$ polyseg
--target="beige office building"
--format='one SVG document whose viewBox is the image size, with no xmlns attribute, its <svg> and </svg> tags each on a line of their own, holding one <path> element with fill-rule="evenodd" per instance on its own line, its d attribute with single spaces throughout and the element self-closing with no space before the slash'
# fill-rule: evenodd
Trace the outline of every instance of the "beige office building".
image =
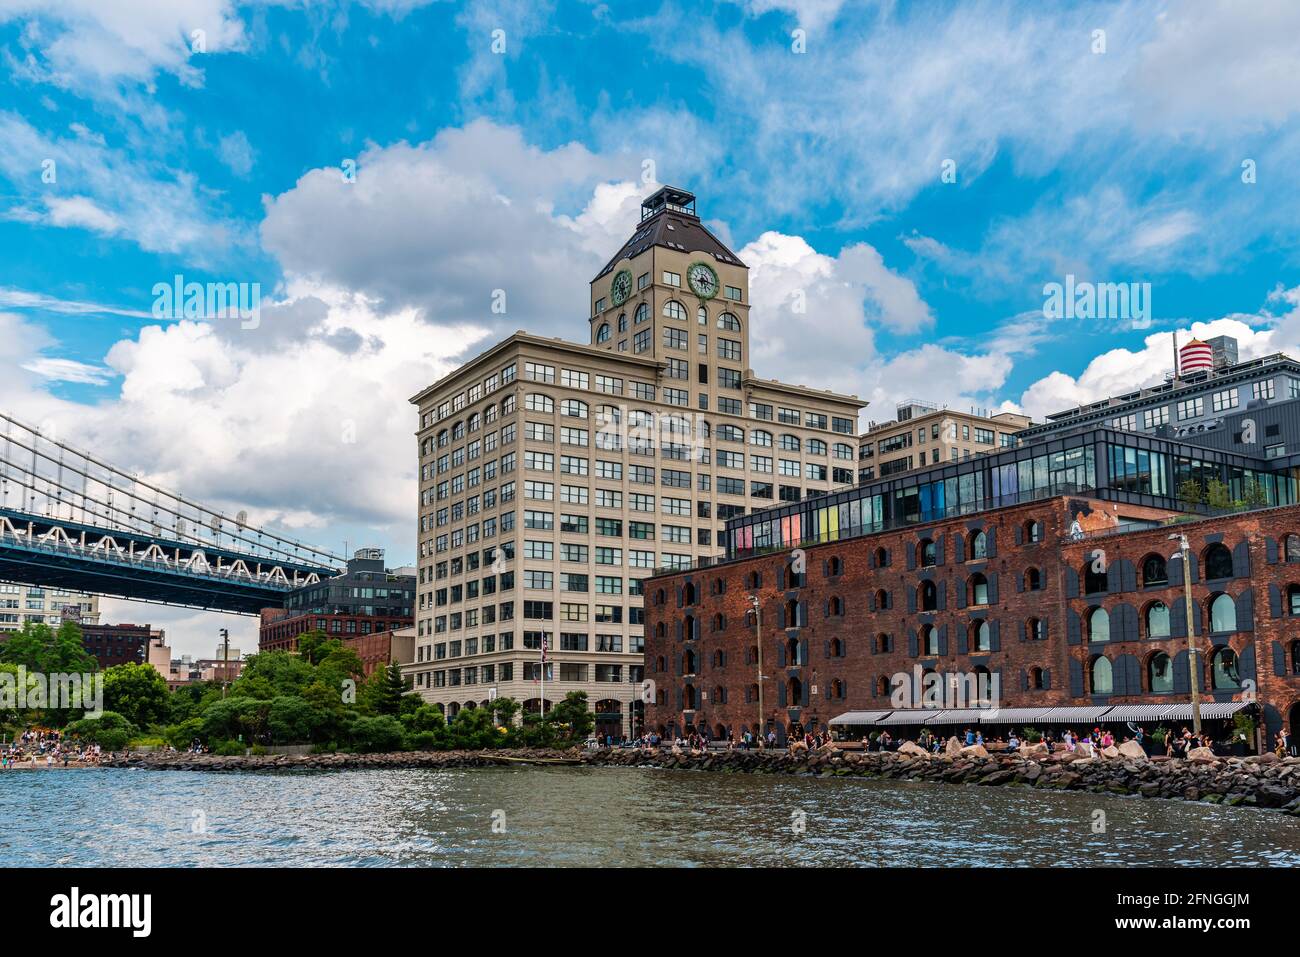
<svg viewBox="0 0 1300 957">
<path fill-rule="evenodd" d="M 857 415 L 865 403 L 855 397 L 761 379 L 750 369 L 748 269 L 700 223 L 690 192 L 665 187 L 646 200 L 635 234 L 590 283 L 589 343 L 580 344 L 517 332 L 418 394 L 420 488 L 415 661 L 405 668 L 420 694 L 451 712 L 507 695 L 536 712 L 542 699 L 541 660 L 545 645 L 544 696 L 548 706 L 572 690 L 586 692 L 602 734 L 638 734 L 643 674 L 642 579 L 659 567 L 678 567 L 721 552 L 724 520 L 750 510 L 851 486 L 856 479 Z"/>
<path fill-rule="evenodd" d="M 976 455 L 1014 445 L 1016 433 L 1032 424 L 1030 417 L 1015 413 L 1005 412 L 988 415 L 973 411 L 965 413 L 923 402 L 911 401 L 898 405 L 895 420 L 879 423 L 872 422 L 859 439 L 858 481 L 868 482 L 949 462 L 958 462 Z"/>
<path fill-rule="evenodd" d="M 86 624 L 99 624 L 99 596 L 59 589 L 4 582 L 0 582 L 0 632 L 18 631 L 25 622 L 44 624 L 57 628 L 67 618 Z"/>
</svg>

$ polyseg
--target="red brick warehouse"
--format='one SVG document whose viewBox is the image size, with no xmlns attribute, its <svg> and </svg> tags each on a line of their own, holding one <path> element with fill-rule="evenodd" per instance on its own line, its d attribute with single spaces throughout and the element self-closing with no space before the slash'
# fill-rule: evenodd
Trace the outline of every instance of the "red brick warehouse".
<svg viewBox="0 0 1300 957">
<path fill-rule="evenodd" d="M 759 727 L 756 624 L 749 595 L 759 595 L 763 638 L 764 724 L 783 735 L 793 728 L 824 729 L 831 718 L 849 711 L 889 709 L 891 676 L 914 671 L 997 676 L 1002 707 L 1175 703 L 1189 699 L 1189 677 L 1182 569 L 1172 531 L 1188 534 L 1203 698 L 1208 701 L 1249 701 L 1256 694 L 1271 733 L 1284 722 L 1300 727 L 1300 631 L 1291 619 L 1300 619 L 1300 505 L 1140 529 L 1121 524 L 1113 503 L 1083 497 L 1057 497 L 921 525 L 804 547 L 804 574 L 792 570 L 790 549 L 659 576 L 647 582 L 646 670 L 656 689 L 647 710 L 648 727 L 667 733 L 706 728 L 717 737 Z M 1173 512 L 1127 505 L 1125 521 L 1166 522 Z M 1076 520 L 1084 537 L 1073 541 L 1069 531 Z"/>
</svg>

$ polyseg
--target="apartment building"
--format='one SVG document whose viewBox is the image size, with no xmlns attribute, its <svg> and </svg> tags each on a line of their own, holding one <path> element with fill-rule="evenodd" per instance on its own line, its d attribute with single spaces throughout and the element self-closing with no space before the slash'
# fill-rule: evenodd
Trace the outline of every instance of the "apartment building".
<svg viewBox="0 0 1300 957">
<path fill-rule="evenodd" d="M 99 624 L 99 596 L 17 583 L 0 582 L 0 633 L 19 630 L 25 622 L 46 624 L 56 628 L 67 618 L 89 625 Z"/>
<path fill-rule="evenodd" d="M 721 552 L 725 521 L 777 502 L 794 502 L 853 486 L 858 411 L 866 404 L 855 397 L 759 378 L 750 367 L 748 268 L 699 221 L 691 193 L 665 187 L 645 201 L 635 233 L 591 282 L 587 344 L 514 333 L 417 395 L 420 485 L 415 660 L 407 669 L 417 691 L 449 713 L 507 695 L 532 712 L 574 690 L 587 693 L 601 734 L 636 734 L 641 728 L 644 633 L 641 581 L 658 569 L 678 567 Z"/>
<path fill-rule="evenodd" d="M 1029 417 L 1015 413 L 1003 412 L 990 415 L 960 412 L 919 401 L 910 401 L 898 405 L 895 420 L 879 423 L 872 422 L 859 439 L 858 482 L 863 483 L 950 462 L 958 462 L 978 454 L 1015 445 L 1017 433 L 1033 424 Z"/>
</svg>

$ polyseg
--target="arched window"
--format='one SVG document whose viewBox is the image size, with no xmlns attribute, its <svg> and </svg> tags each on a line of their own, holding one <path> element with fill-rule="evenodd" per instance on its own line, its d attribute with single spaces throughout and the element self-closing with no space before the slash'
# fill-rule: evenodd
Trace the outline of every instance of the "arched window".
<svg viewBox="0 0 1300 957">
<path fill-rule="evenodd" d="M 791 599 L 786 602 L 786 627 L 793 628 L 798 627 L 803 624 L 800 603 L 795 599 Z"/>
<path fill-rule="evenodd" d="M 1300 585 L 1289 585 L 1287 591 L 1289 613 L 1294 616 L 1300 614 Z"/>
<path fill-rule="evenodd" d="M 885 589 L 879 589 L 875 594 L 875 604 L 877 610 L 884 610 L 890 608 L 889 594 Z"/>
<path fill-rule="evenodd" d="M 561 401 L 560 412 L 561 416 L 588 419 L 589 408 L 586 402 L 576 399 L 565 399 Z"/>
<path fill-rule="evenodd" d="M 938 635 L 937 629 L 932 625 L 924 625 L 921 629 L 921 646 L 925 655 L 940 655 Z"/>
<path fill-rule="evenodd" d="M 1165 558 L 1158 554 L 1149 554 L 1142 560 L 1142 583 L 1144 587 L 1168 584 L 1167 564 Z"/>
<path fill-rule="evenodd" d="M 1288 562 L 1300 562 L 1300 535 L 1294 534 L 1288 534 L 1285 539 L 1285 560 Z"/>
<path fill-rule="evenodd" d="M 771 447 L 773 444 L 773 436 L 771 432 L 761 429 L 755 429 L 750 431 L 750 444 L 761 447 Z"/>
<path fill-rule="evenodd" d="M 611 330 L 609 325 L 606 321 L 598 327 L 596 338 L 596 342 L 599 343 L 607 342 L 611 336 Z"/>
<path fill-rule="evenodd" d="M 687 649 L 684 656 L 684 674 L 688 675 L 692 675 L 696 674 L 697 666 L 697 661 L 695 652 L 691 649 Z"/>
<path fill-rule="evenodd" d="M 833 556 L 828 561 L 828 576 L 831 577 L 839 576 L 843 571 L 843 560 L 837 556 Z"/>
<path fill-rule="evenodd" d="M 713 616 L 713 631 L 722 631 L 725 627 L 724 617 L 719 613 Z"/>
<path fill-rule="evenodd" d="M 1172 660 L 1169 655 L 1163 652 L 1157 652 L 1149 658 L 1147 667 L 1148 677 L 1148 689 L 1152 692 L 1171 692 L 1173 688 L 1173 667 Z"/>
<path fill-rule="evenodd" d="M 830 600 L 830 605 L 829 605 L 831 617 L 836 618 L 844 614 L 844 601 L 837 595 Z"/>
<path fill-rule="evenodd" d="M 723 653 L 720 649 L 714 651 L 712 657 L 712 667 L 719 668 L 723 666 Z"/>
<path fill-rule="evenodd" d="M 656 591 L 656 605 L 663 605 L 666 597 L 664 589 L 661 588 Z"/>
<path fill-rule="evenodd" d="M 683 700 L 683 710 L 690 711 L 696 710 L 697 706 L 697 693 L 695 688 L 692 684 L 687 684 L 684 689 Z"/>
<path fill-rule="evenodd" d="M 831 657 L 843 657 L 845 645 L 842 639 L 836 638 L 831 640 Z"/>
<path fill-rule="evenodd" d="M 1024 538 L 1027 543 L 1036 543 L 1041 541 L 1043 536 L 1043 527 L 1041 523 L 1035 520 L 1028 520 L 1024 526 Z"/>
<path fill-rule="evenodd" d="M 1042 640 L 1046 638 L 1047 630 L 1045 621 L 1038 618 L 1030 618 L 1026 623 L 1026 635 L 1028 640 Z"/>
<path fill-rule="evenodd" d="M 984 531 L 978 530 L 971 535 L 969 542 L 969 560 L 979 560 L 987 557 L 987 537 Z"/>
<path fill-rule="evenodd" d="M 937 548 L 934 540 L 928 539 L 922 539 L 919 543 L 919 563 L 921 567 L 932 567 L 936 565 L 937 561 Z"/>
<path fill-rule="evenodd" d="M 789 451 L 798 452 L 802 449 L 802 444 L 799 437 L 788 433 L 782 433 L 779 437 L 779 446 L 782 451 Z"/>
<path fill-rule="evenodd" d="M 889 651 L 891 642 L 887 634 L 881 633 L 876 636 L 874 646 L 876 653 L 886 653 Z"/>
<path fill-rule="evenodd" d="M 1098 655 L 1092 659 L 1089 672 L 1090 678 L 1090 692 L 1095 695 L 1108 695 L 1113 692 L 1112 663 L 1104 656 Z"/>
<path fill-rule="evenodd" d="M 1166 638 L 1170 636 L 1170 610 L 1163 602 L 1157 601 L 1152 603 L 1147 607 L 1145 619 L 1147 638 L 1151 639 Z"/>
<path fill-rule="evenodd" d="M 714 578 L 712 585 L 712 595 L 721 595 L 725 593 L 725 580 L 721 578 Z"/>
<path fill-rule="evenodd" d="M 1233 577 L 1233 569 L 1231 553 L 1226 546 L 1221 543 L 1214 543 L 1206 549 L 1203 560 L 1205 571 L 1205 579 L 1210 580 L 1219 580 Z"/>
<path fill-rule="evenodd" d="M 1042 589 L 1042 577 L 1040 571 L 1036 568 L 1031 567 L 1025 571 L 1024 585 L 1025 591 L 1036 591 Z"/>
<path fill-rule="evenodd" d="M 1235 689 L 1240 687 L 1240 681 L 1237 664 L 1237 657 L 1234 651 L 1229 647 L 1224 646 L 1215 650 L 1211 659 L 1212 671 L 1212 687 L 1217 690 Z"/>
<path fill-rule="evenodd" d="M 917 597 L 918 605 L 921 611 L 929 611 L 936 610 L 938 602 L 937 593 L 937 589 L 933 581 L 926 580 L 922 582 L 918 588 L 918 595 Z"/>
<path fill-rule="evenodd" d="M 761 579 L 759 572 L 755 571 L 750 573 L 746 578 L 746 587 L 752 589 L 756 589 L 760 587 Z"/>
<path fill-rule="evenodd" d="M 1032 667 L 1028 673 L 1028 683 L 1031 690 L 1043 690 L 1044 684 L 1044 678 L 1043 669 L 1039 667 Z"/>
<path fill-rule="evenodd" d="M 717 324 L 717 328 L 722 330 L 736 332 L 740 332 L 740 323 L 736 316 L 729 313 L 723 313 L 718 317 Z"/>
<path fill-rule="evenodd" d="M 1290 649 L 1291 661 L 1291 673 L 1294 675 L 1300 675 L 1300 640 L 1296 640 L 1291 643 Z"/>
<path fill-rule="evenodd" d="M 844 686 L 843 681 L 837 678 L 831 680 L 830 695 L 833 698 L 840 699 L 844 699 Z"/>
<path fill-rule="evenodd" d="M 683 604 L 687 606 L 696 604 L 697 600 L 697 591 L 694 582 L 687 582 L 683 588 Z"/>
<path fill-rule="evenodd" d="M 529 393 L 526 397 L 525 408 L 531 411 L 548 412 L 554 412 L 554 401 L 552 397 L 546 394 L 534 393 Z"/>
<path fill-rule="evenodd" d="M 649 313 L 647 304 L 643 302 L 636 307 L 634 315 L 633 324 L 639 324 L 648 320 Z"/>
<path fill-rule="evenodd" d="M 1235 602 L 1231 596 L 1221 592 L 1211 600 L 1210 607 L 1211 633 L 1220 633 L 1235 632 L 1237 628 L 1237 620 Z"/>
<path fill-rule="evenodd" d="M 890 693 L 889 679 L 885 676 L 879 676 L 876 680 L 876 694 L 879 696 L 888 696 Z"/>
<path fill-rule="evenodd" d="M 787 681 L 788 700 L 790 705 L 795 706 L 801 704 L 803 693 L 803 684 L 797 676 L 791 676 Z"/>
<path fill-rule="evenodd" d="M 656 661 L 656 671 L 661 673 L 666 670 L 665 656 L 659 656 Z M 661 633 L 659 637 L 663 637 Z M 662 632 L 662 626 L 660 630 Z"/>
<path fill-rule="evenodd" d="M 969 603 L 976 606 L 988 604 L 988 583 L 986 577 L 981 573 L 975 573 L 970 579 Z"/>
<path fill-rule="evenodd" d="M 678 302 L 674 300 L 669 300 L 664 304 L 662 312 L 665 318 L 678 321 L 684 321 L 688 318 L 685 308 Z"/>
<path fill-rule="evenodd" d="M 1109 616 L 1106 609 L 1099 607 L 1093 609 L 1088 617 L 1088 641 L 1093 642 L 1102 642 L 1110 640 Z"/>
<path fill-rule="evenodd" d="M 617 322 L 618 331 L 621 333 L 626 331 L 628 327 L 628 322 L 626 313 L 624 312 L 619 315 Z"/>
<path fill-rule="evenodd" d="M 990 626 L 986 620 L 979 620 L 971 623 L 969 629 L 971 649 L 975 651 L 991 651 Z"/>
<path fill-rule="evenodd" d="M 887 567 L 889 564 L 889 553 L 884 547 L 879 547 L 875 550 L 874 557 L 876 567 Z"/>
<path fill-rule="evenodd" d="M 661 621 L 655 625 L 655 635 L 657 639 L 665 639 L 665 623 Z"/>
<path fill-rule="evenodd" d="M 1102 562 L 1090 558 L 1084 568 L 1084 594 L 1096 594 L 1106 592 L 1108 587 L 1107 575 L 1102 566 Z"/>
<path fill-rule="evenodd" d="M 702 305 L 697 308 L 697 323 L 701 326 L 707 326 L 708 322 L 708 318 L 707 309 Z"/>
</svg>

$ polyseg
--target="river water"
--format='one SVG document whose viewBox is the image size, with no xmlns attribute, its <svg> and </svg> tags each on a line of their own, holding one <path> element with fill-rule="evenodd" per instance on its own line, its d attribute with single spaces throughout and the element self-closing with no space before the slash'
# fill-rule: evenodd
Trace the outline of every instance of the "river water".
<svg viewBox="0 0 1300 957">
<path fill-rule="evenodd" d="M 847 865 L 989 866 L 1300 865 L 1300 820 L 1278 812 L 1080 793 L 1044 793 L 1012 788 L 614 768 L 524 767 L 437 771 L 394 770 L 223 774 L 113 769 L 0 771 L 0 864 L 25 866 L 511 866 L 735 866 Z"/>
</svg>

